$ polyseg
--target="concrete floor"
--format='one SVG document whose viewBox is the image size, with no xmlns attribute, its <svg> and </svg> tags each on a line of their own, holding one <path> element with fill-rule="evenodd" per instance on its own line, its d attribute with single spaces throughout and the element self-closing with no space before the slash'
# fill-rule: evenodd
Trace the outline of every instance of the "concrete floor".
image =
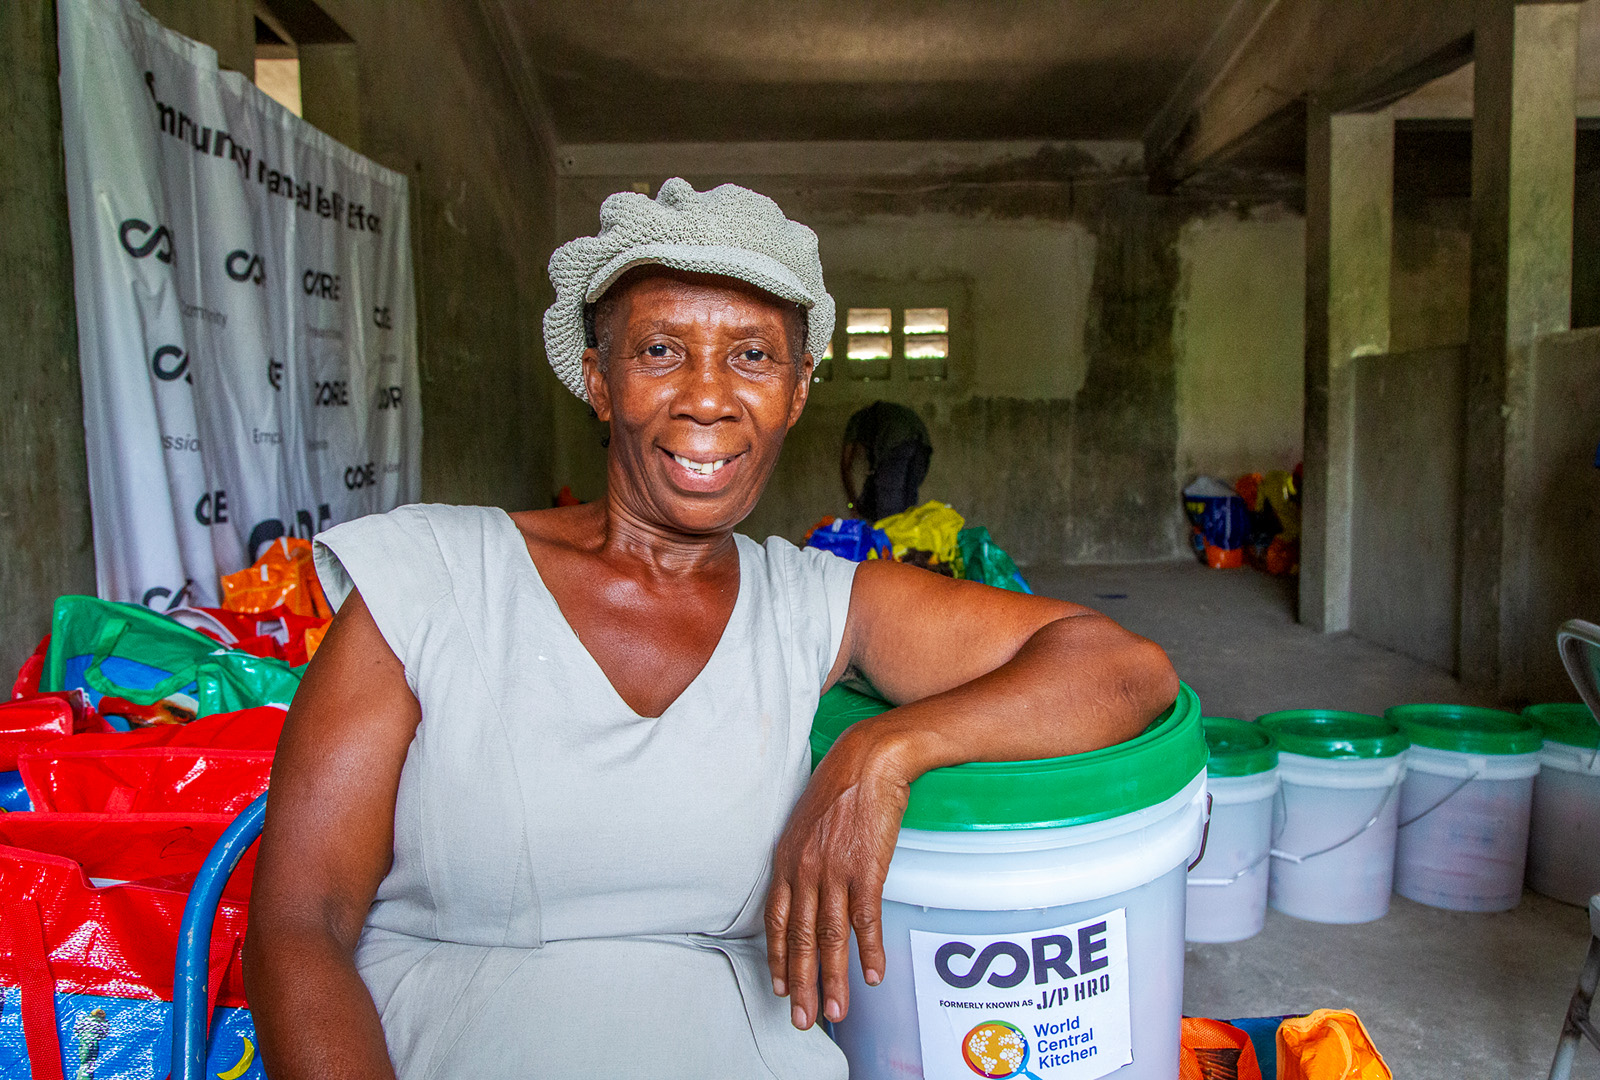
<svg viewBox="0 0 1600 1080">
<path fill-rule="evenodd" d="M 1189 1014 L 1222 1018 L 1301 1013 L 1320 1007 L 1351 1008 L 1362 1018 L 1398 1080 L 1532 1079 L 1546 1076 L 1563 1015 L 1589 940 L 1586 911 L 1529 893 L 1513 912 L 1485 916 L 1445 912 L 1396 897 L 1385 919 L 1358 927 L 1307 923 L 1270 911 L 1263 934 L 1234 945 L 1189 945 L 1184 1007 Z M 1443 672 L 1348 635 L 1322 636 L 1293 621 L 1293 584 L 1249 570 L 1212 571 L 1193 563 L 1028 570 L 1029 582 L 1040 592 L 1093 606 L 1163 645 L 1209 714 L 1251 718 L 1273 709 L 1319 706 L 1380 713 L 1388 705 L 1422 701 L 1484 703 Z M 1584 1046 L 1572 1075 L 1600 1077 L 1600 1054 Z"/>
</svg>

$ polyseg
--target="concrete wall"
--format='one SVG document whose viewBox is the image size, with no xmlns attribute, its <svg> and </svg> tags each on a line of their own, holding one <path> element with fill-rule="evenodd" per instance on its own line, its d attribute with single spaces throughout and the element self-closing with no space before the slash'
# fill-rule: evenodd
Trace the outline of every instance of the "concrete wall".
<svg viewBox="0 0 1600 1080">
<path fill-rule="evenodd" d="M 330 70 L 318 86 L 354 86 L 359 101 L 307 101 L 307 117 L 359 118 L 359 129 L 339 132 L 363 153 L 412 177 L 424 409 L 423 490 L 425 499 L 522 507 L 548 504 L 550 493 L 550 397 L 554 381 L 544 363 L 537 319 L 549 299 L 542 266 L 553 241 L 554 197 L 550 160 L 526 120 L 475 8 L 439 0 L 330 0 L 322 6 L 355 38 L 349 71 Z M 0 384 L 6 387 L 6 419 L 0 431 L 0 672 L 12 672 L 46 629 L 54 596 L 94 589 L 61 137 L 54 5 L 47 0 L 9 0 L 0 6 L 0 332 Z M 149 9 L 169 25 L 217 47 L 223 65 L 248 71 L 253 60 L 253 4 L 239 0 L 149 0 Z"/>
<path fill-rule="evenodd" d="M 1391 267 L 1390 330 L 1391 351 L 1399 353 L 1463 344 L 1467 341 L 1470 261 L 1470 199 L 1466 197 L 1416 197 L 1397 191 L 1393 221 L 1393 253 Z"/>
<path fill-rule="evenodd" d="M 1183 225 L 1179 238 L 1180 277 L 1174 322 L 1178 432 L 1177 477 L 1181 485 L 1202 474 L 1231 481 L 1242 473 L 1272 469 L 1291 470 L 1300 461 L 1303 443 L 1305 238 L 1305 219 L 1273 206 L 1254 216 L 1226 213 L 1196 219 Z"/>
<path fill-rule="evenodd" d="M 1529 372 L 1527 397 L 1512 402 L 1512 415 L 1508 422 L 1504 597 L 1501 616 L 1502 695 L 1511 700 L 1571 700 L 1575 696 L 1555 650 L 1555 632 L 1562 622 L 1575 617 L 1600 622 L 1600 471 L 1594 464 L 1600 441 L 1600 329 L 1593 328 L 1541 338 L 1526 355 Z"/>
<path fill-rule="evenodd" d="M 439 0 L 324 0 L 322 5 L 354 39 L 360 97 L 361 153 L 410 176 L 414 209 L 414 258 L 418 291 L 423 413 L 423 498 L 430 501 L 499 505 L 516 509 L 550 504 L 550 400 L 558 386 L 544 360 L 539 317 L 551 299 L 543 267 L 553 244 L 555 196 L 550 159 L 519 110 L 518 100 L 474 6 Z M 318 103 L 308 98 L 305 113 L 315 121 Z"/>
<path fill-rule="evenodd" d="M 53 597 L 66 592 L 92 592 L 95 584 L 89 514 L 60 117 L 54 5 L 48 0 L 11 0 L 0 6 L 0 342 L 0 380 L 4 413 L 0 426 L 0 672 L 7 679 L 47 629 Z"/>
<path fill-rule="evenodd" d="M 819 149 L 752 146 L 748 151 L 664 147 L 560 151 L 560 238 L 593 232 L 604 195 L 638 185 L 653 192 L 668 175 L 682 175 L 700 188 L 731 180 L 770 194 L 788 213 L 818 230 L 829 288 L 844 307 L 949 305 L 957 322 L 949 378 L 943 383 L 849 381 L 839 374 L 819 385 L 745 531 L 798 537 L 820 517 L 844 511 L 837 465 L 842 431 L 851 412 L 879 397 L 911 404 L 927 421 L 936 448 L 922 497 L 942 499 L 983 525 L 1024 565 L 1186 558 L 1187 547 L 1176 478 L 1182 416 L 1189 416 L 1189 452 L 1229 460 L 1292 465 L 1298 456 L 1302 248 L 1297 216 L 1219 212 L 1225 202 L 1151 196 L 1136 162 L 1103 145 L 1059 144 L 1022 152 L 999 147 L 985 161 L 897 166 L 888 149 L 819 143 Z M 604 491 L 603 432 L 575 398 L 556 405 L 555 481 L 593 499 Z M 1261 439 L 1213 415 L 1205 391 L 1243 404 L 1265 370 L 1274 388 L 1252 404 Z M 1262 259 L 1268 268 L 1246 306 L 1225 282 L 1228 262 L 1239 256 Z M 1186 350 L 1194 395 L 1187 415 L 1178 403 L 1179 348 Z M 1239 365 L 1240 343 L 1260 331 L 1269 339 Z M 1191 283 L 1180 332 L 1174 328 L 1186 271 Z"/>
<path fill-rule="evenodd" d="M 1354 410 L 1351 628 L 1356 634 L 1449 671 L 1456 668 L 1459 618 L 1459 535 L 1461 447 L 1465 352 L 1460 346 L 1358 358 L 1354 362 Z"/>
</svg>

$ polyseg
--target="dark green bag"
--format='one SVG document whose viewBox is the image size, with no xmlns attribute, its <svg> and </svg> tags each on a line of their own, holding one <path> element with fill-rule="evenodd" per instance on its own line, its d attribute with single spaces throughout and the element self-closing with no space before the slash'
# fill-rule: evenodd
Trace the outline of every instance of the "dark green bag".
<svg viewBox="0 0 1600 1080">
<path fill-rule="evenodd" d="M 298 686 L 301 671 L 279 661 L 228 649 L 210 638 L 139 605 L 110 602 L 87 596 L 62 596 L 56 602 L 41 689 L 47 691 L 82 689 L 96 705 L 102 695 L 111 695 L 139 705 L 151 705 L 178 694 L 196 700 L 198 717 L 270 704 L 288 704 Z"/>
<path fill-rule="evenodd" d="M 958 533 L 957 544 L 963 560 L 963 577 L 968 580 L 980 581 L 999 588 L 1029 594 L 1033 594 L 1011 557 L 993 541 L 987 529 L 981 525 L 963 529 Z"/>
</svg>

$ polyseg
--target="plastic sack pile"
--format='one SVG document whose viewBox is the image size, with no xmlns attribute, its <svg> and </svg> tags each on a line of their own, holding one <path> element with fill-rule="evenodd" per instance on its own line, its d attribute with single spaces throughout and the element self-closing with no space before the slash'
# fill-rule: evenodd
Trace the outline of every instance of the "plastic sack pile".
<svg viewBox="0 0 1600 1080">
<path fill-rule="evenodd" d="M 1182 1023 L 1179 1080 L 1392 1080 L 1392 1073 L 1359 1018 L 1349 1011 L 1321 1009 L 1308 1015 L 1254 1018 L 1226 1021 L 1184 1017 Z"/>
<path fill-rule="evenodd" d="M 1204 475 L 1183 489 L 1184 509 L 1190 525 L 1191 544 L 1198 560 L 1215 569 L 1237 568 L 1248 564 L 1276 576 L 1298 573 L 1299 564 L 1301 467 L 1291 473 L 1282 470 L 1240 475 L 1232 485 Z"/>
<path fill-rule="evenodd" d="M 12 812 L 0 814 L 0 1076 L 162 1079 L 170 1074 L 171 1006 L 178 929 L 189 890 L 206 855 L 238 812 L 265 791 L 285 712 L 331 615 L 311 565 L 309 542 L 289 539 L 275 543 L 254 566 L 223 579 L 224 608 L 156 611 L 82 596 L 61 596 L 53 609 L 50 634 L 26 662 L 0 712 L 0 807 Z M 211 1011 L 207 1074 L 232 1080 L 263 1077 L 239 967 L 254 860 L 248 853 L 224 891 L 213 934 L 208 993 Z"/>
<path fill-rule="evenodd" d="M 996 543 L 984 526 L 968 527 L 962 515 L 942 502 L 931 500 L 923 505 L 872 523 L 857 519 L 824 518 L 805 535 L 804 545 L 826 550 L 851 560 L 889 559 L 917 565 L 955 578 L 978 581 L 1006 590 L 1027 593 L 1032 592 L 1011 557 Z"/>
</svg>

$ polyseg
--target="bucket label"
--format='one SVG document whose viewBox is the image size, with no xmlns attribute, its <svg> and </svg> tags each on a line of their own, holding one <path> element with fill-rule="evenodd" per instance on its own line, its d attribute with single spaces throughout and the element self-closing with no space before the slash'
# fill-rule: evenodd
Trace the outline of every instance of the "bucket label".
<svg viewBox="0 0 1600 1080">
<path fill-rule="evenodd" d="M 928 1080 L 970 1080 L 974 1077 L 1031 1080 L 1095 1080 L 1132 1062 L 1125 908 L 1121 908 L 1078 923 L 1047 929 L 992 936 L 910 931 L 924 1078 Z"/>
</svg>

